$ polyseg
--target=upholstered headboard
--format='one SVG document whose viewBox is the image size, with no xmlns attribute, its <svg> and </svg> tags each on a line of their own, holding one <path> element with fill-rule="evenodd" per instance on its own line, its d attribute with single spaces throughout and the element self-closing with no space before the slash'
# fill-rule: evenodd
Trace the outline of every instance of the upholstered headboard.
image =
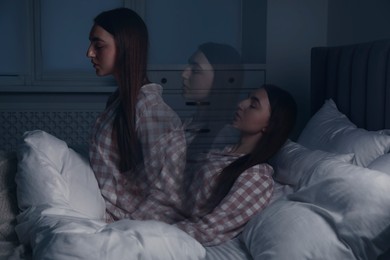
<svg viewBox="0 0 390 260">
<path fill-rule="evenodd" d="M 390 39 L 386 39 L 365 43 L 332 47 L 316 47 L 312 49 L 311 56 L 311 112 L 314 113 L 321 107 L 325 99 L 332 98 L 336 103 L 340 111 L 347 115 L 358 127 L 362 127 L 369 130 L 376 130 L 390 128 Z"/>
</svg>

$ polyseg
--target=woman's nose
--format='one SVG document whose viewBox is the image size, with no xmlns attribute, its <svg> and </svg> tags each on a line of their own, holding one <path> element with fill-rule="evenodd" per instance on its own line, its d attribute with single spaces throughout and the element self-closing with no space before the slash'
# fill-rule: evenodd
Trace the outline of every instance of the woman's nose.
<svg viewBox="0 0 390 260">
<path fill-rule="evenodd" d="M 183 79 L 188 79 L 190 75 L 191 71 L 189 66 L 186 66 L 183 71 L 181 76 L 182 76 Z"/>
<path fill-rule="evenodd" d="M 238 103 L 238 108 L 239 110 L 243 110 L 248 106 L 250 101 L 249 100 L 247 97 L 246 99 L 245 99 Z"/>
<path fill-rule="evenodd" d="M 243 108 L 243 101 L 242 101 L 238 103 L 237 106 L 237 110 L 242 110 Z"/>
<path fill-rule="evenodd" d="M 89 58 L 91 58 L 95 57 L 95 54 L 91 45 L 90 45 L 87 50 L 86 56 Z"/>
</svg>

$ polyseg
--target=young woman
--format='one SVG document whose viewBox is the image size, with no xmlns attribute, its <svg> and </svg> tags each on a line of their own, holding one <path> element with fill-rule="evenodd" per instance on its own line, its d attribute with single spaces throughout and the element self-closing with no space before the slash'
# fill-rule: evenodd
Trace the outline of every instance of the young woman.
<svg viewBox="0 0 390 260">
<path fill-rule="evenodd" d="M 188 211 L 187 219 L 174 224 L 195 238 L 205 246 L 217 245 L 234 237 L 241 232 L 244 226 L 253 215 L 265 208 L 269 201 L 273 192 L 272 167 L 266 163 L 281 147 L 285 142 L 295 123 L 296 113 L 296 103 L 290 94 L 286 91 L 273 85 L 265 85 L 251 94 L 248 98 L 240 102 L 232 125 L 242 133 L 238 143 L 220 150 L 212 150 L 202 159 L 198 163 L 198 167 L 188 193 L 185 207 Z"/>
<path fill-rule="evenodd" d="M 194 106 L 196 110 L 192 118 L 190 123 L 186 128 L 191 144 L 189 147 L 189 159 L 197 153 L 207 151 L 211 148 L 222 148 L 227 144 L 231 144 L 237 141 L 237 135 L 235 131 L 225 131 L 221 132 L 231 120 L 241 90 L 243 75 L 241 57 L 237 50 L 231 46 L 226 44 L 211 42 L 207 42 L 200 45 L 188 60 L 188 64 L 182 73 L 183 87 L 183 95 L 187 104 Z"/>
<path fill-rule="evenodd" d="M 128 9 L 120 8 L 101 13 L 95 19 L 89 37 L 91 42 L 87 54 L 99 76 L 113 75 L 119 87 L 108 100 L 106 110 L 99 116 L 93 129 L 90 148 L 90 164 L 86 163 L 83 158 L 67 146 L 65 142 L 43 131 L 33 131 L 26 134 L 18 152 L 18 172 L 15 178 L 18 191 L 18 205 L 22 212 L 18 216 L 18 236 L 22 243 L 31 246 L 33 259 L 122 259 L 125 254 L 132 259 L 203 259 L 206 251 L 198 242 L 186 233 L 167 223 L 173 222 L 177 214 L 173 205 L 180 204 L 179 193 L 185 160 L 185 145 L 174 146 L 178 143 L 185 144 L 185 136 L 180 119 L 161 99 L 161 86 L 149 82 L 146 76 L 147 40 L 147 32 L 145 24 L 136 13 Z"/>
<path fill-rule="evenodd" d="M 94 20 L 94 24 L 89 34 L 90 44 L 86 56 L 90 58 L 98 76 L 113 75 L 119 87 L 108 100 L 106 110 L 99 116 L 93 129 L 90 148 L 90 161 L 106 204 L 109 222 L 126 218 L 139 220 L 150 219 L 161 220 L 169 223 L 172 218 L 172 204 L 177 204 L 180 197 L 177 192 L 180 187 L 180 183 L 185 162 L 185 146 L 173 149 L 172 143 L 185 142 L 185 137 L 181 121 L 177 115 L 162 99 L 162 86 L 149 82 L 147 74 L 148 33 L 145 23 L 138 14 L 128 8 L 120 8 L 101 13 Z"/>
</svg>

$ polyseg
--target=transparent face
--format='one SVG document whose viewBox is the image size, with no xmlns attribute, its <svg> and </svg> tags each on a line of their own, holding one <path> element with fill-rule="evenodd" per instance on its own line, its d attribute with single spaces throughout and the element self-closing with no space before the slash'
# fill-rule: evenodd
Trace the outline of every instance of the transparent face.
<svg viewBox="0 0 390 260">
<path fill-rule="evenodd" d="M 100 76 L 104 76 L 114 74 L 115 70 L 116 49 L 115 45 L 115 41 L 112 35 L 101 27 L 96 25 L 92 27 L 89 35 L 90 45 L 87 51 L 87 57 L 90 58 L 97 75 Z"/>
<path fill-rule="evenodd" d="M 199 49 L 191 56 L 189 60 L 187 65 L 182 73 L 183 85 L 183 95 L 186 100 L 199 101 L 205 100 L 208 97 L 213 84 L 214 76 L 214 71 L 212 66 L 209 62 L 204 54 Z"/>
<path fill-rule="evenodd" d="M 271 112 L 270 104 L 268 98 L 267 92 L 263 89 L 258 89 L 249 95 L 246 99 L 242 100 L 239 104 L 232 124 L 236 129 L 240 130 L 243 134 L 247 134 L 254 135 L 261 134 L 266 130 L 270 116 Z"/>
</svg>

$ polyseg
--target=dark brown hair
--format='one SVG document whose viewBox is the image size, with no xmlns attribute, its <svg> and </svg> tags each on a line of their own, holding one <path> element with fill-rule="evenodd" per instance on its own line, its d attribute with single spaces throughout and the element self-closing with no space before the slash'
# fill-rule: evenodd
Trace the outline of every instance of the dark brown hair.
<svg viewBox="0 0 390 260">
<path fill-rule="evenodd" d="M 135 128 L 135 107 L 140 89 L 144 83 L 148 82 L 147 77 L 148 32 L 145 24 L 141 17 L 135 12 L 127 8 L 119 8 L 103 12 L 94 19 L 94 23 L 109 32 L 114 38 L 116 46 L 116 57 L 115 70 L 118 76 L 118 89 L 110 98 L 107 104 L 107 107 L 116 101 L 119 101 L 114 122 L 113 131 L 113 138 L 116 138 L 120 157 L 120 161 L 119 168 L 122 172 L 131 173 L 142 160 L 142 153 Z"/>
<path fill-rule="evenodd" d="M 267 129 L 256 145 L 252 152 L 237 159 L 223 169 L 219 176 L 218 175 L 217 183 L 210 197 L 206 202 L 203 210 L 206 212 L 211 212 L 222 200 L 226 196 L 241 173 L 257 164 L 266 163 L 282 146 L 286 141 L 295 124 L 297 109 L 295 101 L 290 93 L 274 85 L 263 85 L 262 88 L 266 90 L 271 108 L 271 114 L 269 120 Z"/>
</svg>

